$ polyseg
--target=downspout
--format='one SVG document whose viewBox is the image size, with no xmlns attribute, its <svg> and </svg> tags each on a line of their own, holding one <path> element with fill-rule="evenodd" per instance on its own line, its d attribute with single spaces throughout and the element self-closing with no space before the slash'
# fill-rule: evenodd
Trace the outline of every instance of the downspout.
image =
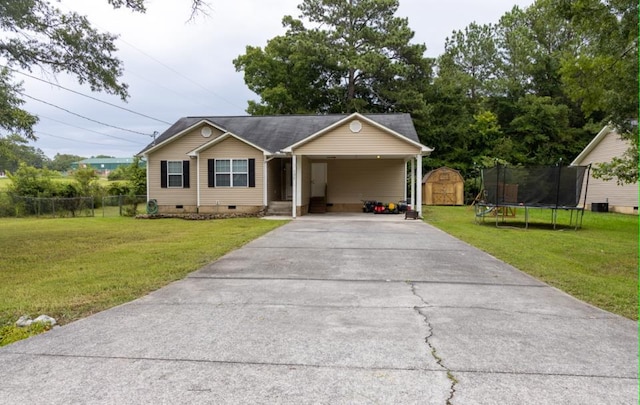
<svg viewBox="0 0 640 405">
<path fill-rule="evenodd" d="M 196 212 L 199 213 L 199 209 L 201 205 L 201 191 L 200 186 L 201 188 L 200 179 L 200 156 L 199 152 L 196 156 L 196 174 L 197 184 L 196 188 L 197 196 L 197 207 Z"/>
</svg>

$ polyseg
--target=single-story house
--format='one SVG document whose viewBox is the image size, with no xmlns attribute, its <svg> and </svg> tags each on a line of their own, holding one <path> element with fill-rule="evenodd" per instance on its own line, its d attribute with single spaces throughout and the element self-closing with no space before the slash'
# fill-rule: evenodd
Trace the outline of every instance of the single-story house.
<svg viewBox="0 0 640 405">
<path fill-rule="evenodd" d="M 286 202 L 293 218 L 308 213 L 312 201 L 320 202 L 327 211 L 346 212 L 362 211 L 363 200 L 394 202 L 407 199 L 407 178 L 411 179 L 411 195 L 416 196 L 415 209 L 421 211 L 421 176 L 423 156 L 429 155 L 432 149 L 420 143 L 409 114 L 353 114 L 348 115 L 218 116 L 192 117 L 181 118 L 139 153 L 147 162 L 148 198 L 155 200 L 160 213 L 188 213 L 259 212 L 275 202 Z"/>
<path fill-rule="evenodd" d="M 615 179 L 607 181 L 590 176 L 588 180 L 588 186 L 586 202 L 586 209 L 592 208 L 596 210 L 601 210 L 601 208 L 593 208 L 598 207 L 607 206 L 609 211 L 631 214 L 638 214 L 638 183 L 630 184 L 618 185 Z M 593 139 L 577 157 L 571 164 L 574 165 L 585 165 L 610 162 L 613 157 L 621 157 L 629 146 L 629 142 L 621 138 L 617 131 L 612 126 L 605 126 Z"/>
</svg>

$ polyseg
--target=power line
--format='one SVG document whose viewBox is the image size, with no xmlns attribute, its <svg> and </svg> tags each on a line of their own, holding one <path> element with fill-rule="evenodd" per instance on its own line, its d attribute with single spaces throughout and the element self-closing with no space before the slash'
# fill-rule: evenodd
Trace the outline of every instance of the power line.
<svg viewBox="0 0 640 405">
<path fill-rule="evenodd" d="M 51 134 L 49 133 L 36 130 L 35 132 L 40 135 L 48 136 L 51 137 L 65 140 L 70 141 L 76 143 L 80 143 L 97 145 L 102 146 L 114 146 L 107 144 L 94 142 L 79 140 L 64 137 L 56 135 Z"/>
<path fill-rule="evenodd" d="M 55 122 L 85 131 L 91 132 L 96 134 L 113 138 L 129 142 L 140 145 L 141 143 L 137 142 L 124 138 L 117 137 L 113 135 L 107 134 L 97 131 L 85 128 L 61 121 L 56 119 L 45 116 L 41 114 L 38 114 L 38 117 L 44 118 Z"/>
<path fill-rule="evenodd" d="M 194 98 L 178 92 L 155 81 L 148 79 L 148 78 L 138 74 L 130 69 L 126 70 L 127 75 L 131 75 L 136 77 L 141 80 L 145 81 L 152 84 L 157 88 L 161 88 L 170 92 L 182 98 L 183 99 L 188 101 L 195 105 L 199 105 L 207 109 L 211 109 L 212 105 L 208 105 L 200 101 L 196 101 Z"/>
<path fill-rule="evenodd" d="M 128 42 L 121 38 L 117 39 L 121 41 L 127 45 L 133 48 L 142 54 L 147 57 L 188 81 L 202 89 L 210 93 L 234 107 L 244 112 L 244 108 L 238 106 L 223 97 L 215 92 L 207 88 L 201 84 L 183 74 L 150 55 L 140 49 L 134 45 Z"/>
<path fill-rule="evenodd" d="M 23 96 L 48 105 L 66 112 L 68 113 L 104 126 L 106 126 L 128 132 L 141 135 L 148 136 L 152 137 L 153 135 L 120 127 L 98 121 L 94 119 L 87 117 L 51 103 L 37 98 L 26 94 L 23 92 L 17 91 L 15 92 Z"/>
<path fill-rule="evenodd" d="M 99 102 L 134 114 L 140 116 L 159 122 L 169 125 L 173 124 L 172 123 L 140 113 L 130 109 L 90 96 L 68 88 L 58 84 L 37 77 L 20 71 L 16 70 L 4 65 L 0 64 L 0 66 L 4 67 L 12 71 L 23 75 L 42 82 L 58 87 L 62 89 L 73 93 Z"/>
</svg>

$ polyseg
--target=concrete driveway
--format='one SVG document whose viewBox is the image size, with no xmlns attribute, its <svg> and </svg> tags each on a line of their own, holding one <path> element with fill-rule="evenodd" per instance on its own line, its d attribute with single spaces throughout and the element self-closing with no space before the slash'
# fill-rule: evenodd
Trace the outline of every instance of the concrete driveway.
<svg viewBox="0 0 640 405">
<path fill-rule="evenodd" d="M 181 280 L 138 300 L 0 349 L 0 404 L 30 403 L 57 404 L 85 403 L 124 404 L 156 403 L 175 404 L 321 403 L 444 404 L 638 404 L 638 330 L 636 322 L 593 308 L 422 222 L 372 214 L 368 216 L 312 216 L 299 218 Z"/>
</svg>

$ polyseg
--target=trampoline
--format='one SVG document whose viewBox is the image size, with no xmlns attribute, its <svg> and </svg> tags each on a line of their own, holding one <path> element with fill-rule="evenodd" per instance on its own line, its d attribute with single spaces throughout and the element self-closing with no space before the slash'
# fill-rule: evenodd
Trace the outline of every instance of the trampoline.
<svg viewBox="0 0 640 405">
<path fill-rule="evenodd" d="M 475 204 L 476 222 L 484 221 L 487 216 L 495 217 L 496 226 L 500 227 L 500 218 L 504 224 L 507 216 L 515 216 L 515 209 L 520 208 L 524 209 L 525 215 L 525 228 L 529 228 L 529 209 L 546 209 L 551 210 L 551 219 L 554 230 L 557 225 L 557 214 L 559 210 L 570 211 L 569 226 L 578 229 L 582 226 L 582 220 L 586 203 L 590 166 L 560 166 L 510 167 L 502 165 L 498 165 L 494 167 L 482 169 L 482 190 Z"/>
</svg>

